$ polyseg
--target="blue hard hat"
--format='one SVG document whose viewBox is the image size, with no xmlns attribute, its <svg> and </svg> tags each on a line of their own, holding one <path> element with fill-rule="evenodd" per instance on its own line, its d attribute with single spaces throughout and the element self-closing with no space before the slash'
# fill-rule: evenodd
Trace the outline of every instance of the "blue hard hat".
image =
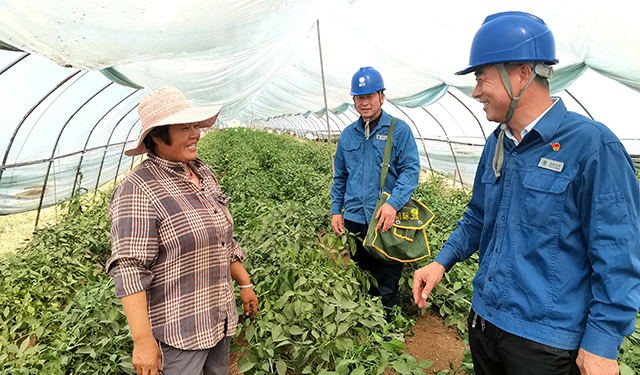
<svg viewBox="0 0 640 375">
<path fill-rule="evenodd" d="M 363 67 L 358 70 L 354 75 L 352 79 L 351 86 L 351 94 L 352 96 L 368 94 L 376 92 L 385 89 L 383 80 L 381 75 L 378 71 L 371 67 Z"/>
<path fill-rule="evenodd" d="M 472 72 L 482 65 L 511 62 L 543 62 L 549 64 L 554 64 L 558 62 L 555 55 L 555 41 L 552 33 L 543 20 L 533 15 L 523 12 L 517 12 L 513 11 L 494 14 L 487 17 L 474 37 L 470 53 L 469 66 L 454 74 L 462 75 Z"/>
</svg>

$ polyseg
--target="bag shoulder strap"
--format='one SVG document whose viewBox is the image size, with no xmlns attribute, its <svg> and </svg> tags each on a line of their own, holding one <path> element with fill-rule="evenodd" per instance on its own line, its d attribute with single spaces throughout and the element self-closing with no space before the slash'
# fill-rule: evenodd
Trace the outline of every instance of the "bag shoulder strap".
<svg viewBox="0 0 640 375">
<path fill-rule="evenodd" d="M 382 196 L 388 171 L 390 166 L 389 161 L 390 163 L 390 156 L 392 148 L 393 130 L 397 118 L 395 117 L 391 119 L 383 156 L 383 160 L 381 164 L 380 185 L 380 196 Z"/>
</svg>

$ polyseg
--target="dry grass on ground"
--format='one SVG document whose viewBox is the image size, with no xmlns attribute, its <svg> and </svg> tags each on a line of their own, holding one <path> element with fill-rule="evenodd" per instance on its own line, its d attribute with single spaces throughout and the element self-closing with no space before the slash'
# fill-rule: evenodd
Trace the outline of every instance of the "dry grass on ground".
<svg viewBox="0 0 640 375">
<path fill-rule="evenodd" d="M 22 247 L 31 240 L 35 227 L 35 222 L 37 214 L 36 210 L 27 212 L 3 216 L 0 216 L 0 254 L 14 251 Z M 55 223 L 62 213 L 59 206 L 52 206 L 42 210 L 39 219 L 39 228 Z"/>
<path fill-rule="evenodd" d="M 8 252 L 12 252 L 21 248 L 32 239 L 34 231 L 36 230 L 35 223 L 37 215 L 37 210 L 10 215 L 0 216 L 0 255 Z M 66 212 L 61 203 L 41 210 L 40 216 L 37 230 L 56 223 L 61 216 Z M 113 188 L 113 179 L 97 189 L 103 191 Z M 122 179 L 131 171 L 128 169 L 118 176 L 118 182 Z M 90 192 L 84 196 L 90 199 L 94 195 Z"/>
</svg>

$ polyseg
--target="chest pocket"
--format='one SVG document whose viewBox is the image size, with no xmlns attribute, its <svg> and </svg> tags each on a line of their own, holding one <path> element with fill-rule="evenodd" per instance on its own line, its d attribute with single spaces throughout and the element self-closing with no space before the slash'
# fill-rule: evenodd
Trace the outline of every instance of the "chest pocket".
<svg viewBox="0 0 640 375">
<path fill-rule="evenodd" d="M 537 228 L 547 232 L 555 232 L 559 227 L 559 220 L 563 211 L 563 207 L 566 196 L 567 188 L 571 180 L 560 176 L 555 176 L 544 173 L 536 172 L 528 172 L 523 179 L 523 186 L 522 199 L 520 205 L 520 218 L 523 224 Z"/>
<path fill-rule="evenodd" d="M 342 146 L 344 150 L 347 172 L 351 173 L 361 165 L 363 161 L 363 154 L 364 146 L 360 143 L 344 143 Z"/>
</svg>

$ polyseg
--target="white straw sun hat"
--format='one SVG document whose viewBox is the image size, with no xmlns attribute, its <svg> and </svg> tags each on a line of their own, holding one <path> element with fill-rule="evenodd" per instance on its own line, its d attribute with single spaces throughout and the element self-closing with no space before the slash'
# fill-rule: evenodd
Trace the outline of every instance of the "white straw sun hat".
<svg viewBox="0 0 640 375">
<path fill-rule="evenodd" d="M 166 87 L 153 91 L 142 99 L 138 107 L 138 111 L 141 122 L 142 131 L 135 146 L 125 151 L 125 155 L 130 156 L 135 156 L 148 152 L 143 140 L 153 128 L 166 125 L 199 123 L 200 127 L 204 128 L 212 126 L 215 122 L 222 106 L 217 106 L 202 108 L 194 108 L 181 91 L 174 87 Z"/>
</svg>

